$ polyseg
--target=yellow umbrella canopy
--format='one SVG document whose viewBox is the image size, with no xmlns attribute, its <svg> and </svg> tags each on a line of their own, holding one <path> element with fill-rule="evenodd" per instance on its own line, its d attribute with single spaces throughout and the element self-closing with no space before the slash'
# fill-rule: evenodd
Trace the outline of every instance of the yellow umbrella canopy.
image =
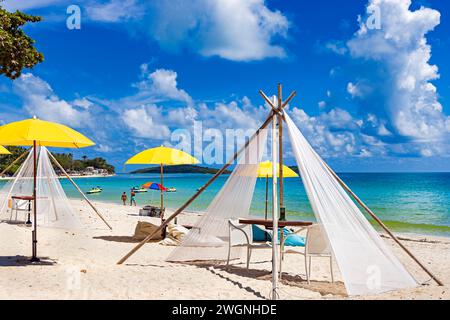
<svg viewBox="0 0 450 320">
<path fill-rule="evenodd" d="M 70 148 L 81 148 L 95 145 L 96 144 L 80 133 L 64 125 L 34 118 L 7 124 L 0 127 L 0 144 L 3 145 L 29 146 L 33 146 L 34 142 L 39 146 Z"/>
<path fill-rule="evenodd" d="M 273 177 L 273 165 L 271 161 L 261 162 L 258 171 L 258 177 Z M 283 178 L 291 178 L 298 177 L 298 174 L 296 173 L 290 168 L 284 165 L 283 166 Z M 279 174 L 279 165 L 281 164 L 278 164 L 277 171 L 277 177 Z"/>
<path fill-rule="evenodd" d="M 0 154 L 6 155 L 7 154 L 11 154 L 6 148 L 0 145 Z"/>
<path fill-rule="evenodd" d="M 127 160 L 126 164 L 147 164 L 170 165 L 195 164 L 200 163 L 197 159 L 186 153 L 180 150 L 175 149 L 162 146 L 150 149 L 149 149 L 139 153 Z"/>
</svg>

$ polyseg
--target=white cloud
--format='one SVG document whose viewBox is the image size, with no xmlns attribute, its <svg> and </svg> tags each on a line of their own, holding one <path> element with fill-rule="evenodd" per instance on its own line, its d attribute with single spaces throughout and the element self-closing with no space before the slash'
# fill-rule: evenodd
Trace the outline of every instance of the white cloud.
<svg viewBox="0 0 450 320">
<path fill-rule="evenodd" d="M 162 122 L 161 116 L 161 109 L 154 105 L 143 107 L 135 109 L 129 109 L 124 111 L 122 115 L 124 122 L 129 129 L 133 132 L 134 136 L 139 138 L 156 139 L 167 139 L 170 135 L 170 131 L 169 127 Z"/>
<path fill-rule="evenodd" d="M 339 55 L 345 55 L 348 51 L 348 50 L 345 44 L 339 41 L 330 41 L 325 44 L 325 48 Z"/>
<path fill-rule="evenodd" d="M 144 8 L 140 6 L 136 0 L 112 0 L 106 3 L 100 3 L 93 2 L 85 6 L 87 15 L 91 20 L 103 22 L 123 22 L 124 20 L 140 18 L 143 14 Z"/>
<path fill-rule="evenodd" d="M 24 104 L 23 106 L 30 116 L 36 115 L 40 119 L 62 123 L 76 127 L 82 127 L 88 125 L 90 122 L 90 118 L 88 113 L 81 109 L 79 109 L 64 100 L 59 98 L 48 83 L 40 78 L 30 73 L 24 73 L 21 77 L 14 81 L 13 86 L 14 92 L 22 98 Z"/>
<path fill-rule="evenodd" d="M 352 117 L 349 113 L 341 109 L 333 109 L 328 112 L 324 112 L 317 116 L 309 116 L 304 110 L 297 108 L 293 108 L 290 112 L 294 122 L 298 125 L 300 129 L 308 140 L 319 154 L 324 157 L 334 157 L 348 155 L 353 155 L 358 156 L 362 151 L 362 141 L 360 141 L 358 121 Z"/>
<path fill-rule="evenodd" d="M 192 103 L 192 99 L 186 91 L 178 88 L 177 76 L 178 76 L 176 72 L 172 70 L 162 69 L 158 69 L 151 73 L 148 70 L 148 66 L 144 63 L 141 67 L 141 81 L 133 85 L 139 90 L 137 94 L 121 99 L 120 104 L 127 106 L 138 106 L 151 103 L 157 103 L 167 101 L 179 101 L 191 105 Z"/>
<path fill-rule="evenodd" d="M 349 50 L 353 57 L 376 63 L 378 72 L 372 72 L 372 78 L 367 77 L 366 84 L 376 87 L 372 95 L 361 90 L 359 84 L 349 83 L 347 89 L 352 96 L 365 99 L 365 110 L 371 103 L 373 111 L 393 128 L 399 136 L 422 141 L 432 141 L 442 138 L 449 133 L 448 126 L 449 117 L 444 114 L 442 106 L 438 100 L 437 88 L 430 82 L 439 77 L 437 66 L 431 65 L 429 61 L 431 57 L 431 46 L 427 43 L 426 34 L 433 30 L 440 22 L 440 15 L 438 11 L 422 7 L 414 12 L 410 10 L 411 0 L 369 0 L 368 10 L 378 7 L 381 13 L 381 30 L 371 30 L 362 22 L 359 30 L 348 43 Z M 387 131 L 380 127 L 380 135 L 386 135 Z M 380 96 L 385 96 L 384 100 L 380 101 Z"/>
<path fill-rule="evenodd" d="M 188 47 L 204 56 L 218 56 L 225 59 L 239 61 L 259 60 L 270 57 L 283 57 L 287 54 L 281 46 L 274 44 L 279 37 L 285 37 L 289 26 L 287 18 L 279 11 L 269 9 L 264 0 L 213 0 L 173 1 L 167 0 L 154 3 L 153 10 L 154 16 L 151 33 L 155 40 L 162 46 L 168 49 L 176 50 L 182 47 Z"/>
</svg>

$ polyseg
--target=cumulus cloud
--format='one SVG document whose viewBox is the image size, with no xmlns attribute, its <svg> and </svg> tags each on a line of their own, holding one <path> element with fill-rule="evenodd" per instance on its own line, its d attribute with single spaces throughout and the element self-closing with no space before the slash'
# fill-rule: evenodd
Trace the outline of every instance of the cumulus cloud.
<svg viewBox="0 0 450 320">
<path fill-rule="evenodd" d="M 449 132 L 449 117 L 444 113 L 443 108 L 438 99 L 437 88 L 433 85 L 432 81 L 439 78 L 438 67 L 430 64 L 431 48 L 427 41 L 426 35 L 433 30 L 440 22 L 440 15 L 438 11 L 423 7 L 414 11 L 410 10 L 411 0 L 370 0 L 368 6 L 368 12 L 374 12 L 375 7 L 380 9 L 381 29 L 369 29 L 361 18 L 360 29 L 348 43 L 348 47 L 352 57 L 360 60 L 363 66 L 372 71 L 365 73 L 364 77 L 348 84 L 347 90 L 360 104 L 362 113 L 371 114 L 377 121 L 367 121 L 367 132 L 392 139 L 394 134 L 397 138 L 397 142 L 406 140 L 426 142 L 443 140 Z"/>
<path fill-rule="evenodd" d="M 259 60 L 270 57 L 282 58 L 286 55 L 285 50 L 279 45 L 275 44 L 278 38 L 285 38 L 289 25 L 288 19 L 279 11 L 269 9 L 264 0 L 209 0 L 175 1 L 166 0 L 153 3 L 151 11 L 153 16 L 151 28 L 151 33 L 155 40 L 163 47 L 170 50 L 178 50 L 185 47 L 195 51 L 204 56 L 217 56 L 229 60 L 240 61 Z"/>
<path fill-rule="evenodd" d="M 363 141 L 360 132 L 360 128 L 361 124 L 360 120 L 356 119 L 346 111 L 339 108 L 334 108 L 327 112 L 323 112 L 316 116 L 309 116 L 303 109 L 293 108 L 290 112 L 292 119 L 298 126 L 310 143 L 321 156 L 326 157 L 358 156 L 365 157 L 369 156 L 368 150 L 369 144 L 365 141 Z M 371 145 L 376 144 L 373 140 Z"/>
<path fill-rule="evenodd" d="M 186 91 L 178 88 L 177 76 L 178 77 L 176 72 L 172 70 L 162 69 L 158 69 L 152 72 L 149 72 L 147 64 L 143 64 L 141 67 L 140 81 L 132 86 L 139 90 L 136 94 L 125 98 L 121 100 L 121 103 L 128 106 L 133 106 L 151 103 L 158 103 L 166 101 L 177 101 L 192 105 L 192 99 Z"/>
<path fill-rule="evenodd" d="M 135 0 L 112 0 L 105 3 L 92 2 L 86 5 L 86 12 L 88 16 L 91 20 L 110 23 L 115 22 L 121 22 L 125 20 L 134 19 L 140 18 L 143 14 L 144 8 Z"/>
<path fill-rule="evenodd" d="M 143 107 L 135 109 L 129 109 L 124 111 L 122 115 L 123 116 L 123 120 L 127 127 L 131 130 L 135 137 L 141 138 L 154 139 L 166 139 L 170 137 L 170 130 L 168 126 L 164 124 L 161 118 L 161 109 L 154 105 Z"/>
<path fill-rule="evenodd" d="M 90 118 L 88 113 L 72 104 L 58 97 L 48 83 L 42 79 L 30 73 L 26 73 L 14 82 L 13 87 L 14 92 L 22 98 L 24 108 L 30 116 L 36 116 L 44 120 L 53 121 L 70 125 L 76 127 L 80 127 L 85 126 L 90 123 Z"/>
</svg>

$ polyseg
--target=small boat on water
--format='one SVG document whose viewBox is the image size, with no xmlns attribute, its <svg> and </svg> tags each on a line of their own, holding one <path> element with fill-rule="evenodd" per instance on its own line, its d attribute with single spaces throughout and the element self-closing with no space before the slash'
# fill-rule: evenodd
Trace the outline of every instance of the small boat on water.
<svg viewBox="0 0 450 320">
<path fill-rule="evenodd" d="M 166 187 L 166 192 L 175 192 L 178 190 L 174 187 L 168 187 L 167 189 Z"/>
<path fill-rule="evenodd" d="M 135 192 L 136 193 L 144 193 L 148 191 L 146 188 L 143 188 L 141 187 L 136 186 L 131 189 L 131 190 Z"/>
<path fill-rule="evenodd" d="M 102 188 L 97 186 L 98 187 L 94 187 L 90 189 L 90 190 L 85 193 L 89 194 L 97 194 L 102 192 L 103 190 Z"/>
</svg>

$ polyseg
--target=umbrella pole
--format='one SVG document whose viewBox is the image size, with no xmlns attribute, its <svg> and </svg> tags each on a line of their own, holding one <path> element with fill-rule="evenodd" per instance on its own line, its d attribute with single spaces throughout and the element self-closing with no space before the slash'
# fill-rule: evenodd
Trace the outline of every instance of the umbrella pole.
<svg viewBox="0 0 450 320">
<path fill-rule="evenodd" d="M 161 219 L 161 223 L 165 222 L 164 221 L 164 196 L 163 189 L 161 189 L 160 192 L 160 201 Z M 160 182 L 162 188 L 164 186 L 163 171 L 163 164 L 160 164 Z"/>
<path fill-rule="evenodd" d="M 36 141 L 33 141 L 33 172 L 34 176 L 33 183 L 33 199 L 34 203 L 33 210 L 34 224 L 32 234 L 32 255 L 31 262 L 39 262 L 39 259 L 37 257 L 37 154 Z"/>
<path fill-rule="evenodd" d="M 268 175 L 266 175 L 265 188 L 265 220 L 267 220 L 268 216 L 268 180 L 269 182 L 268 178 Z"/>
</svg>

